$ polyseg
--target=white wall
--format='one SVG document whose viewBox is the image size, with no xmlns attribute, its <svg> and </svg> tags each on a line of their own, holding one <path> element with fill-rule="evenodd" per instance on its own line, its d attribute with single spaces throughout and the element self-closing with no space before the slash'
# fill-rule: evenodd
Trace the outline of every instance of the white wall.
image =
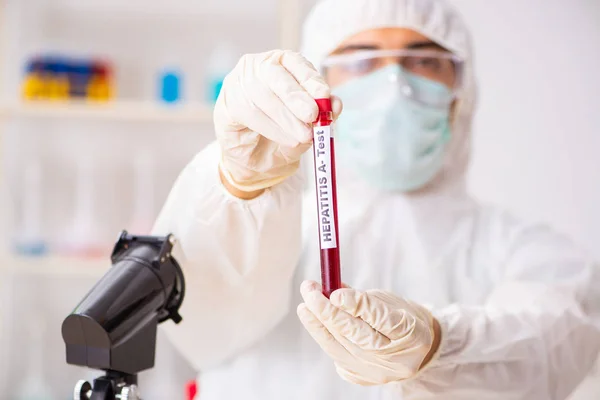
<svg viewBox="0 0 600 400">
<path fill-rule="evenodd" d="M 473 32 L 476 57 L 476 71 L 480 84 L 480 106 L 476 116 L 473 159 L 470 177 L 471 190 L 481 199 L 505 206 L 525 217 L 544 220 L 572 236 L 600 260 L 600 0 L 506 0 L 502 1 L 454 0 L 464 15 Z"/>
<path fill-rule="evenodd" d="M 480 101 L 474 128 L 474 150 L 469 182 L 473 193 L 482 200 L 502 205 L 524 217 L 542 220 L 571 236 L 600 260 L 600 0 L 514 0 L 494 1 L 472 0 L 453 0 L 465 17 L 474 34 L 475 66 L 480 85 Z M 587 400 L 599 397 L 600 390 L 600 375 L 598 366 L 595 373 L 580 387 L 570 400 Z"/>
</svg>

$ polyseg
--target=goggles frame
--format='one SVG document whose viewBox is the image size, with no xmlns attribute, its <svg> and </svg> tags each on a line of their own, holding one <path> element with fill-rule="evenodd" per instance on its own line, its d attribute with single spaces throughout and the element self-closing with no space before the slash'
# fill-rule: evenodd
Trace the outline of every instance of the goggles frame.
<svg viewBox="0 0 600 400">
<path fill-rule="evenodd" d="M 464 59 L 451 52 L 440 50 L 418 49 L 396 49 L 394 50 L 361 50 L 346 54 L 332 55 L 326 57 L 321 64 L 321 72 L 325 73 L 327 68 L 352 64 L 365 60 L 379 58 L 387 58 L 398 57 L 396 58 L 409 57 L 435 58 L 448 60 L 452 62 L 454 66 L 454 85 L 450 88 L 455 95 L 462 89 L 464 80 L 463 78 L 464 70 Z"/>
</svg>

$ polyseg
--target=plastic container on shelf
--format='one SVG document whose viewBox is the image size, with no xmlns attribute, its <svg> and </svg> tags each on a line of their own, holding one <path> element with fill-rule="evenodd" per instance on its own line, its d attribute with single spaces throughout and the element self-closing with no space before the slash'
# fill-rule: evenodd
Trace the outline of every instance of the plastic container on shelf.
<svg viewBox="0 0 600 400">
<path fill-rule="evenodd" d="M 20 208 L 20 213 L 13 240 L 14 251 L 19 255 L 34 256 L 41 256 L 47 253 L 48 247 L 42 231 L 42 168 L 39 161 L 37 160 L 29 163 L 23 167 L 24 175 L 21 182 L 22 186 L 22 195 L 19 200 Z"/>
<path fill-rule="evenodd" d="M 176 103 L 182 100 L 182 75 L 181 71 L 175 68 L 170 68 L 164 70 L 160 75 L 160 100 L 165 103 Z"/>
<path fill-rule="evenodd" d="M 70 98 L 85 98 L 87 95 L 87 89 L 90 79 L 92 76 L 92 68 L 89 64 L 82 62 L 73 62 L 70 71 L 69 79 L 70 81 Z"/>
<path fill-rule="evenodd" d="M 50 101 L 75 99 L 86 99 L 92 101 L 108 101 L 115 97 L 114 73 L 111 62 L 94 58 L 85 58 L 79 59 L 62 55 L 39 55 L 28 61 L 22 86 L 22 97 L 27 100 L 45 100 Z"/>
<path fill-rule="evenodd" d="M 114 86 L 112 80 L 113 73 L 110 63 L 104 61 L 96 60 L 92 63 L 91 70 L 92 74 L 88 82 L 87 91 L 87 99 L 93 101 L 107 101 L 114 98 Z"/>
<path fill-rule="evenodd" d="M 39 99 L 45 97 L 46 88 L 45 83 L 42 60 L 38 58 L 33 58 L 28 64 L 26 68 L 26 73 L 22 87 L 22 97 L 27 100 Z"/>
<path fill-rule="evenodd" d="M 152 152 L 148 149 L 143 149 L 135 152 L 133 163 L 134 172 L 133 191 L 133 205 L 131 221 L 128 230 L 135 234 L 150 234 L 155 218 L 155 180 L 154 167 L 155 163 Z"/>
<path fill-rule="evenodd" d="M 47 95 L 49 100 L 57 101 L 58 100 L 68 100 L 70 93 L 70 87 L 68 69 L 67 63 L 61 62 L 60 58 L 51 61 L 48 66 L 51 76 L 47 83 Z"/>
<path fill-rule="evenodd" d="M 81 153 L 77 159 L 76 170 L 75 193 L 75 199 L 72 222 L 69 228 L 63 235 L 63 241 L 57 245 L 57 251 L 62 255 L 86 258 L 96 258 L 105 256 L 109 253 L 109 249 L 103 244 L 99 238 L 99 231 L 98 226 L 100 222 L 95 216 L 95 207 L 96 197 L 94 179 L 93 159 L 90 154 Z"/>
<path fill-rule="evenodd" d="M 225 77 L 234 67 L 237 61 L 237 54 L 233 44 L 226 42 L 222 42 L 215 47 L 209 56 L 206 69 L 206 101 L 210 104 L 214 104 L 216 101 L 220 92 Z"/>
</svg>

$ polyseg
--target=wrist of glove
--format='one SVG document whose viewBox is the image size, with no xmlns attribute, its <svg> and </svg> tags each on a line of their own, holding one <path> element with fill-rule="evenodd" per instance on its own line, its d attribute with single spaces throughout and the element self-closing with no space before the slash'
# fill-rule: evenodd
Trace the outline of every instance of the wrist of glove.
<svg viewBox="0 0 600 400">
<path fill-rule="evenodd" d="M 401 298 L 389 292 L 378 290 L 361 291 L 350 288 L 336 290 L 328 300 L 321 292 L 320 284 L 306 280 L 300 287 L 304 302 L 298 306 L 297 313 L 302 323 L 309 333 L 325 352 L 333 359 L 338 373 L 344 380 L 364 386 L 377 385 L 406 380 L 415 376 L 425 365 L 437 349 L 439 339 L 436 335 L 436 321 L 428 310 L 421 306 Z"/>
<path fill-rule="evenodd" d="M 299 161 L 290 164 L 286 164 L 284 168 L 269 170 L 262 173 L 256 173 L 254 172 L 247 174 L 243 171 L 247 168 L 236 165 L 235 161 L 230 160 L 223 154 L 219 165 L 219 169 L 222 177 L 226 180 L 229 185 L 242 192 L 254 192 L 263 190 L 279 184 L 292 175 L 299 169 Z"/>
</svg>

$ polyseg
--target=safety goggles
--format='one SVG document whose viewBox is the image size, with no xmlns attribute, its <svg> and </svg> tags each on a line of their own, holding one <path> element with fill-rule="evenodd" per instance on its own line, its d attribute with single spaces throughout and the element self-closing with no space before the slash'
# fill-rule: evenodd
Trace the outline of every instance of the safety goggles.
<svg viewBox="0 0 600 400">
<path fill-rule="evenodd" d="M 406 73 L 408 80 L 398 76 L 390 77 L 390 81 L 398 83 L 404 93 L 410 96 L 416 95 L 417 88 L 411 82 L 410 75 L 445 85 L 454 95 L 461 89 L 463 80 L 463 61 L 460 57 L 448 52 L 436 50 L 399 49 L 397 50 L 373 50 L 357 51 L 353 53 L 329 56 L 322 63 L 324 73 L 331 76 L 335 75 L 337 84 L 342 84 L 353 79 L 368 75 L 394 64 L 400 66 L 402 71 Z"/>
</svg>

